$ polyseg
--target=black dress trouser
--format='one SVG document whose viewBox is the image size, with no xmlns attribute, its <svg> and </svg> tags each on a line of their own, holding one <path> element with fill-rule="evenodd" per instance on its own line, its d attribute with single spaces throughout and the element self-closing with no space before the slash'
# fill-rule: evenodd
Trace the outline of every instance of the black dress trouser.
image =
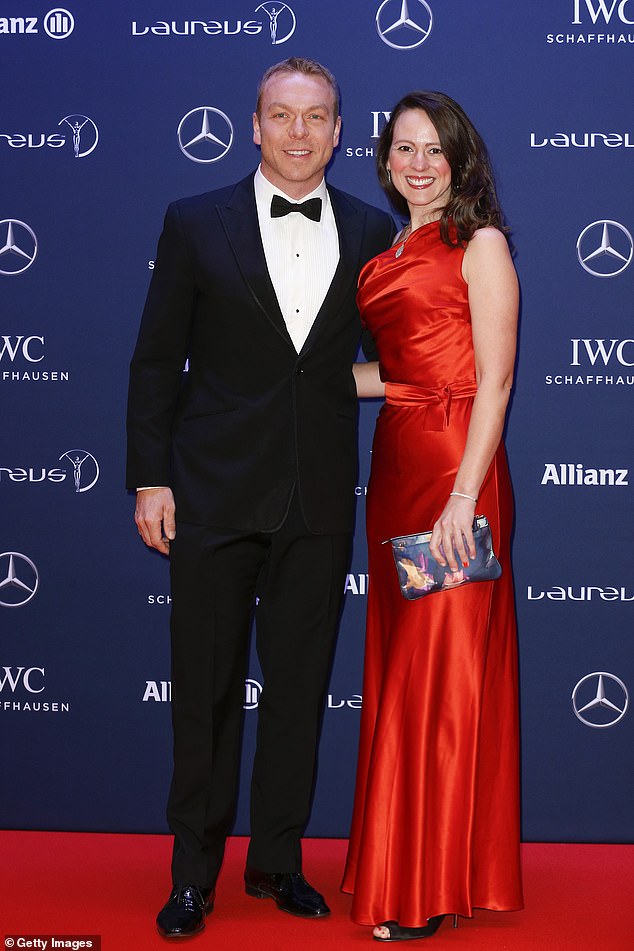
<svg viewBox="0 0 634 951">
<path fill-rule="evenodd" d="M 274 532 L 247 534 L 230 533 L 179 522 L 170 553 L 172 600 L 171 631 L 172 653 L 172 716 L 174 739 L 174 771 L 166 812 L 174 838 L 172 874 L 174 884 L 213 888 L 222 862 L 225 840 L 233 825 L 239 776 L 245 678 L 247 674 L 250 630 L 256 595 L 260 600 L 255 610 L 257 651 L 264 680 L 258 711 L 258 729 L 251 790 L 251 836 L 247 864 L 266 872 L 289 872 L 301 870 L 301 834 L 309 816 L 319 729 L 351 546 L 351 534 L 317 535 L 308 531 L 295 493 L 283 525 Z"/>
</svg>

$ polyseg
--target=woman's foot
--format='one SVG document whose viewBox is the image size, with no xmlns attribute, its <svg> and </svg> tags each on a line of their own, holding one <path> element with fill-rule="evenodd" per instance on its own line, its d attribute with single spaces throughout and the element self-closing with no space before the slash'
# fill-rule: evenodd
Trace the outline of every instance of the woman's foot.
<svg viewBox="0 0 634 951">
<path fill-rule="evenodd" d="M 385 942 L 389 942 L 431 937 L 437 931 L 445 917 L 444 915 L 438 915 L 428 919 L 427 925 L 422 927 L 405 927 L 401 926 L 395 921 L 387 921 L 375 927 L 373 931 L 373 936 L 374 940 Z"/>
</svg>

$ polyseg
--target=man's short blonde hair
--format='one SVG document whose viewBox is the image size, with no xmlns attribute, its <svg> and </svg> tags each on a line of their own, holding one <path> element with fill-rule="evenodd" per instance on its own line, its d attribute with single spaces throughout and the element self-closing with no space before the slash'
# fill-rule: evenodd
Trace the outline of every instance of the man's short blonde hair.
<svg viewBox="0 0 634 951">
<path fill-rule="evenodd" d="M 268 68 L 262 77 L 258 86 L 257 95 L 256 114 L 260 119 L 263 91 L 265 86 L 269 79 L 280 73 L 295 73 L 322 78 L 330 86 L 333 96 L 333 122 L 339 117 L 340 101 L 339 88 L 334 76 L 328 69 L 316 61 L 301 57 L 291 57 Z"/>
</svg>

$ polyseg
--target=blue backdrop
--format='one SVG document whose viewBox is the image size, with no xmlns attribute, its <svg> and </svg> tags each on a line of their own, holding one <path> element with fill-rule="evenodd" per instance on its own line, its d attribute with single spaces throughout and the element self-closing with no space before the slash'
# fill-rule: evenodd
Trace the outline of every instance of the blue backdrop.
<svg viewBox="0 0 634 951">
<path fill-rule="evenodd" d="M 631 149 L 634 145 L 631 107 L 634 0 L 382 0 L 266 0 L 116 0 L 51 6 L 38 0 L 7 0 L 0 15 L 0 183 L 0 378 L 3 404 L 0 461 L 0 728 L 2 732 L 0 823 L 11 828 L 162 832 L 170 763 L 167 563 L 142 545 L 132 522 L 133 500 L 122 487 L 127 370 L 167 201 L 234 182 L 258 164 L 250 125 L 258 79 L 270 64 L 291 55 L 307 55 L 328 64 L 342 84 L 343 136 L 329 173 L 332 183 L 386 208 L 375 177 L 373 152 L 387 112 L 401 95 L 414 88 L 442 89 L 463 104 L 490 147 L 517 252 L 522 298 L 519 358 L 507 440 L 517 508 L 514 556 L 521 661 L 523 834 L 532 840 L 629 841 L 634 831 L 633 719 L 628 704 L 634 681 L 632 649 L 632 443 L 630 409 L 634 378 Z M 325 719 L 311 835 L 346 835 L 350 818 L 360 703 L 367 568 L 363 532 L 365 492 L 376 402 L 362 406 L 357 535 Z M 245 773 L 250 761 L 260 673 L 253 658 L 246 694 Z M 244 780 L 236 832 L 248 830 Z"/>
</svg>

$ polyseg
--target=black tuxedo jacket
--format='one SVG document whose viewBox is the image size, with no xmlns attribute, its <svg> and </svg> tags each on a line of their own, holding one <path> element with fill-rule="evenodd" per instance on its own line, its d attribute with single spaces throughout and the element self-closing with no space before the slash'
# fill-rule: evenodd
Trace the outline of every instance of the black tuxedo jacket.
<svg viewBox="0 0 634 951">
<path fill-rule="evenodd" d="M 213 527 L 250 531 L 271 531 L 282 523 L 294 486 L 298 489 L 306 522 L 315 533 L 347 532 L 352 527 L 357 459 L 357 400 L 351 366 L 356 354 L 361 329 L 355 298 L 360 266 L 389 245 L 395 232 L 391 216 L 329 186 L 339 236 L 340 258 L 331 286 L 301 352 L 297 353 L 288 334 L 266 266 L 257 218 L 252 175 L 235 185 L 174 203 L 168 209 L 131 367 L 128 412 L 128 487 L 167 485 L 174 490 L 177 519 Z M 187 357 L 190 372 L 182 373 Z"/>
</svg>

